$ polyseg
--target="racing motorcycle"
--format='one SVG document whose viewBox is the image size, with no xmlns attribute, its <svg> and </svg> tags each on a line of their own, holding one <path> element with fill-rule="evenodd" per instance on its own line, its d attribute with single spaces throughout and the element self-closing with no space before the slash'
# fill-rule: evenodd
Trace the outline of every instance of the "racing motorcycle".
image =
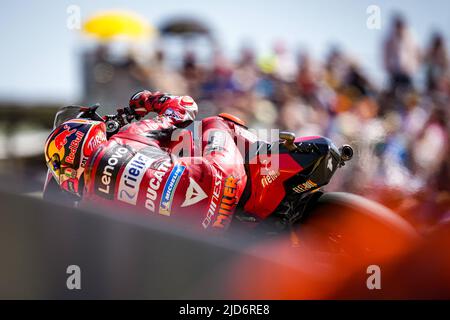
<svg viewBox="0 0 450 320">
<path fill-rule="evenodd" d="M 299 191 L 285 198 L 270 216 L 264 220 L 258 220 L 247 214 L 242 205 L 238 205 L 235 215 L 228 232 L 234 236 L 250 235 L 269 237 L 290 234 L 291 243 L 296 246 L 307 246 L 312 242 L 316 249 L 335 254 L 350 254 L 356 256 L 363 254 L 371 254 L 387 241 L 391 243 L 398 241 L 405 243 L 417 238 L 416 233 L 408 223 L 386 207 L 358 195 L 340 192 L 324 192 L 322 187 L 328 184 L 337 170 L 353 158 L 353 148 L 347 144 L 337 148 L 331 140 L 322 136 L 306 137 L 297 137 L 291 132 L 280 132 L 278 144 L 281 149 L 286 149 L 295 161 L 303 168 L 297 178 L 304 182 L 298 185 Z M 117 109 L 117 114 L 101 116 L 97 111 L 99 104 L 91 107 L 69 106 L 61 108 L 57 113 L 54 120 L 54 128 L 72 118 L 81 118 L 105 122 L 108 139 L 133 120 L 137 120 L 129 108 Z M 44 191 L 44 198 L 61 198 L 65 197 L 52 179 L 48 179 Z M 192 153 L 196 145 L 189 129 L 177 129 L 185 147 L 187 141 Z M 180 156 L 185 148 L 179 148 L 176 141 L 168 147 L 168 151 Z M 246 139 L 248 131 L 243 129 L 236 133 Z M 153 136 L 164 136 L 164 132 L 154 132 Z M 249 154 L 243 157 L 248 160 Z"/>
</svg>

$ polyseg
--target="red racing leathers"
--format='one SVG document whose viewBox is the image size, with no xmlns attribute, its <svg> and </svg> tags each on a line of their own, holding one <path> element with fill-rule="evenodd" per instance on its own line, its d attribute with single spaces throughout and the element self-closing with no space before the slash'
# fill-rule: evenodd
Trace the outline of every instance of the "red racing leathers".
<svg viewBox="0 0 450 320">
<path fill-rule="evenodd" d="M 180 220 L 188 220 L 201 229 L 225 230 L 229 224 L 236 206 L 244 190 L 247 180 L 242 157 L 233 139 L 234 123 L 218 116 L 202 120 L 201 131 L 201 154 L 180 157 L 169 152 L 167 148 L 172 143 L 171 134 L 176 128 L 183 128 L 192 123 L 197 113 L 197 104 L 188 96 L 181 97 L 159 94 L 152 104 L 151 110 L 158 113 L 157 118 L 141 120 L 127 126 L 96 150 L 88 162 L 85 174 L 85 189 L 82 203 L 98 203 L 102 205 L 110 205 L 124 212 L 132 211 Z"/>
</svg>

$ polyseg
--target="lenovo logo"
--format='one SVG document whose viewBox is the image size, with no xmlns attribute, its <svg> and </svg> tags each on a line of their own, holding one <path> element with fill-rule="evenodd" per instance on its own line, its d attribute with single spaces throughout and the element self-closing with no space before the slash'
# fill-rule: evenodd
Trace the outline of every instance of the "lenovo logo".
<svg viewBox="0 0 450 320">
<path fill-rule="evenodd" d="M 114 192 L 116 180 L 116 178 L 121 166 L 130 158 L 131 154 L 129 149 L 123 146 L 117 146 L 106 152 L 103 156 L 97 168 L 97 173 L 94 186 L 96 194 L 108 199 L 112 200 L 114 196 Z"/>
</svg>

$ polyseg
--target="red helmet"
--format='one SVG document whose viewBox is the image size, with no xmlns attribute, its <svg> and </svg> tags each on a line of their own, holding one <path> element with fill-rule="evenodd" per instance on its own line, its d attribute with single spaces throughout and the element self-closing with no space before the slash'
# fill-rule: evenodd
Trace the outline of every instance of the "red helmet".
<svg viewBox="0 0 450 320">
<path fill-rule="evenodd" d="M 100 145 L 107 140 L 106 135 L 106 127 L 103 122 L 84 119 L 73 119 L 63 123 L 52 131 L 46 141 L 44 152 L 47 166 L 61 188 L 74 194 L 80 195 L 81 191 L 79 187 L 80 178 L 83 173 L 88 159 L 97 148 Z"/>
</svg>

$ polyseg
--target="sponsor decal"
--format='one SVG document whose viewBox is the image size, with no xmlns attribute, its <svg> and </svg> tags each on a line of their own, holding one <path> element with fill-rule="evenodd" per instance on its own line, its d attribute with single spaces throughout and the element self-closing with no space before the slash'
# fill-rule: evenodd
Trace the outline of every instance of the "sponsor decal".
<svg viewBox="0 0 450 320">
<path fill-rule="evenodd" d="M 74 179 L 69 179 L 63 182 L 62 181 L 61 187 L 66 190 L 71 192 L 76 193 L 78 192 L 78 181 Z"/>
<path fill-rule="evenodd" d="M 271 170 L 268 175 L 267 175 L 262 178 L 261 179 L 261 183 L 262 187 L 266 187 L 267 186 L 273 182 L 280 176 L 280 172 L 278 171 Z"/>
<path fill-rule="evenodd" d="M 72 168 L 65 168 L 64 173 L 64 175 L 68 178 L 76 178 L 77 172 Z"/>
<path fill-rule="evenodd" d="M 238 178 L 234 178 L 232 175 L 225 178 L 225 183 L 223 195 L 220 203 L 219 210 L 219 214 L 215 222 L 214 221 L 213 227 L 219 228 L 223 228 L 229 223 L 234 207 L 236 203 L 236 198 L 237 184 L 240 180 Z"/>
<path fill-rule="evenodd" d="M 83 136 L 84 138 L 84 133 L 80 131 L 77 131 L 76 134 L 76 138 L 73 140 L 71 142 L 69 146 L 69 154 L 66 158 L 65 161 L 71 164 L 75 163 L 74 162 L 76 153 L 78 149 L 79 145 L 82 140 Z"/>
<path fill-rule="evenodd" d="M 117 199 L 124 202 L 134 205 L 136 205 L 139 192 L 140 185 L 143 178 L 147 170 L 152 164 L 156 160 L 153 158 L 151 158 L 137 152 L 130 160 L 127 164 L 120 178 L 119 186 L 117 195 Z"/>
<path fill-rule="evenodd" d="M 306 191 L 312 188 L 318 187 L 317 186 L 317 184 L 310 180 L 307 180 L 307 181 L 293 188 L 293 192 L 294 191 L 297 193 L 301 193 Z"/>
<path fill-rule="evenodd" d="M 155 201 L 158 195 L 158 192 L 161 186 L 162 180 L 171 167 L 171 161 L 166 161 L 161 163 L 159 167 L 155 169 L 153 176 L 149 181 L 146 194 L 145 208 L 151 212 L 155 212 Z"/>
<path fill-rule="evenodd" d="M 99 163 L 97 170 L 97 174 L 95 178 L 94 185 L 95 190 L 96 194 L 113 201 L 116 179 L 116 177 L 121 167 L 132 155 L 129 149 L 124 146 L 120 145 L 112 148 L 105 153 Z"/>
<path fill-rule="evenodd" d="M 54 140 L 55 142 L 55 147 L 59 150 L 61 150 L 67 143 L 67 138 L 77 131 L 78 130 L 74 129 L 70 130 L 70 126 L 66 125 L 63 126 L 64 130 L 56 136 Z"/>
<path fill-rule="evenodd" d="M 203 190 L 197 183 L 195 180 L 190 177 L 189 176 L 190 183 L 188 188 L 186 192 L 186 196 L 184 201 L 181 206 L 181 207 L 185 207 L 193 205 L 208 197 L 206 193 Z"/>
<path fill-rule="evenodd" d="M 170 108 L 165 111 L 164 115 L 175 119 L 176 120 L 181 120 L 182 118 L 179 113 Z"/>
<path fill-rule="evenodd" d="M 269 174 L 263 176 L 260 181 L 263 188 L 264 188 L 273 182 L 280 176 L 280 172 L 279 171 L 271 170 L 268 167 L 269 162 L 266 160 L 264 160 L 266 172 Z"/>
<path fill-rule="evenodd" d="M 86 164 L 89 158 L 85 156 L 83 156 L 80 161 L 80 166 L 81 168 L 85 168 L 86 166 Z"/>
<path fill-rule="evenodd" d="M 202 225 L 206 230 L 211 222 L 211 221 L 215 214 L 216 209 L 218 205 L 220 193 L 221 193 L 222 183 L 222 174 L 219 170 L 217 173 L 215 177 L 212 196 L 211 200 L 206 217 L 205 218 L 202 223 Z"/>
<path fill-rule="evenodd" d="M 87 146 L 87 150 L 86 147 L 84 153 L 88 155 L 93 151 L 97 149 L 97 147 L 107 140 L 104 132 L 100 130 L 98 130 L 98 131 L 95 135 L 89 142 Z"/>
<path fill-rule="evenodd" d="M 159 213 L 163 215 L 170 216 L 171 208 L 175 191 L 182 175 L 186 167 L 177 163 L 173 168 L 168 178 L 164 187 L 163 192 L 160 203 Z"/>
</svg>

